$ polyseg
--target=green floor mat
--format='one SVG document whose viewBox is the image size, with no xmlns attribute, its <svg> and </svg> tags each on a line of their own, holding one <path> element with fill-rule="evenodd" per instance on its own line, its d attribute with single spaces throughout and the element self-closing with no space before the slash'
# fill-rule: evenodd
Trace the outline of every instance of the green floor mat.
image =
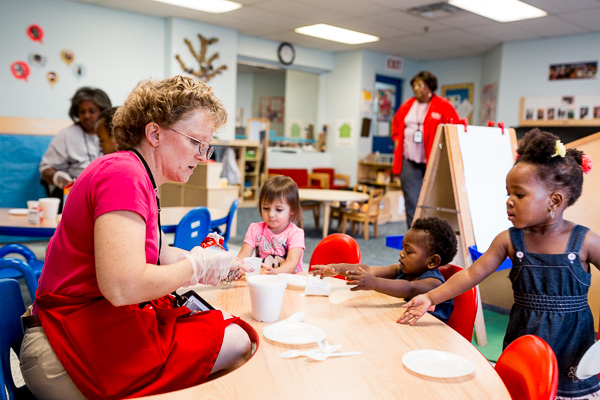
<svg viewBox="0 0 600 400">
<path fill-rule="evenodd" d="M 489 310 L 483 309 L 488 344 L 484 346 L 477 345 L 476 335 L 473 336 L 472 342 L 475 346 L 489 361 L 496 362 L 498 359 L 502 351 L 502 346 L 504 337 L 508 323 L 509 315 L 499 313 Z"/>
</svg>

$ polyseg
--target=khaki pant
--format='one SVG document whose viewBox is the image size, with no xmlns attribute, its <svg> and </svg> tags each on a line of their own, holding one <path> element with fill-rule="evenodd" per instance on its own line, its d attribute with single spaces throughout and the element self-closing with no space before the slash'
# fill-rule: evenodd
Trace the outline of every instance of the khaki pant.
<svg viewBox="0 0 600 400">
<path fill-rule="evenodd" d="M 53 350 L 41 326 L 39 327 L 27 328 L 21 347 L 20 362 L 21 371 L 26 385 L 36 398 L 42 400 L 79 400 L 85 398 L 75 385 L 64 369 Z"/>
</svg>

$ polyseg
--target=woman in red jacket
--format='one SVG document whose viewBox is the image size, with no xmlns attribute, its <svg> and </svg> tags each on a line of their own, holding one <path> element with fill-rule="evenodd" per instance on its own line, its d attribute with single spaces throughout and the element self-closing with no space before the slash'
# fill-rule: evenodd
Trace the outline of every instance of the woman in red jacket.
<svg viewBox="0 0 600 400">
<path fill-rule="evenodd" d="M 407 229 L 411 227 L 427 163 L 438 125 L 442 123 L 455 123 L 459 122 L 459 116 L 451 104 L 445 99 L 434 94 L 438 84 L 436 76 L 428 71 L 420 71 L 411 80 L 414 96 L 401 105 L 393 119 L 392 132 L 392 138 L 395 143 L 393 174 L 400 174 L 400 178 L 405 201 Z"/>
</svg>

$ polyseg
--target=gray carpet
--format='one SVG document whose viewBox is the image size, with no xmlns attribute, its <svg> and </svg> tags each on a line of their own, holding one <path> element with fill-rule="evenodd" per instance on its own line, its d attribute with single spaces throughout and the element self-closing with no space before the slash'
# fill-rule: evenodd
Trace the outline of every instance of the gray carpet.
<svg viewBox="0 0 600 400">
<path fill-rule="evenodd" d="M 369 240 L 365 242 L 363 234 L 353 236 L 356 240 L 361 250 L 362 257 L 362 261 L 368 265 L 388 265 L 397 262 L 399 253 L 398 250 L 386 247 L 385 242 L 385 237 L 389 235 L 403 235 L 406 230 L 406 225 L 404 221 L 401 222 L 389 222 L 385 224 L 379 225 L 377 238 L 373 237 L 373 226 L 370 227 Z M 315 227 L 313 216 L 311 210 L 304 212 L 304 220 L 305 242 L 306 248 L 303 260 L 304 263 L 309 263 L 312 254 L 316 246 L 322 240 L 322 230 Z M 260 222 L 261 218 L 257 207 L 249 208 L 238 208 L 237 215 L 237 236 L 230 238 L 230 243 L 236 246 L 241 247 L 247 228 L 251 222 Z M 335 232 L 337 228 L 337 221 L 333 221 L 331 233 Z M 346 233 L 350 234 L 349 226 Z"/>
</svg>

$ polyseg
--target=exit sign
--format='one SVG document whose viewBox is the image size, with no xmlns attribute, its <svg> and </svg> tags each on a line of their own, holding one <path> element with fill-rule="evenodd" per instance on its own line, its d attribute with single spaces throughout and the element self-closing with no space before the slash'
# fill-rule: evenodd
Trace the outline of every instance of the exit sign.
<svg viewBox="0 0 600 400">
<path fill-rule="evenodd" d="M 400 58 L 391 57 L 387 57 L 386 60 L 386 70 L 398 72 L 402 71 L 403 60 Z"/>
</svg>

